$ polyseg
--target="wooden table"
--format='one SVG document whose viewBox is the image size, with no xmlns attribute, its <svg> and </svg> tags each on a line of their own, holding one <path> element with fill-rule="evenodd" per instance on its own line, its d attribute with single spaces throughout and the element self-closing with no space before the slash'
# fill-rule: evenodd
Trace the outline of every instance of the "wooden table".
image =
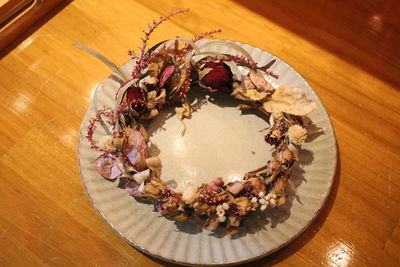
<svg viewBox="0 0 400 267">
<path fill-rule="evenodd" d="M 249 0 L 193 1 L 76 0 L 55 10 L 7 49 L 1 52 L 0 71 L 0 141 L 0 204 L 0 265 L 7 266 L 57 265 L 68 266 L 80 265 L 97 266 L 156 266 L 169 264 L 146 256 L 130 246 L 105 223 L 91 205 L 83 188 L 77 165 L 76 146 L 80 123 L 97 83 L 109 75 L 110 71 L 103 64 L 72 46 L 71 43 L 81 43 L 99 51 L 119 65 L 130 59 L 126 52 L 139 46 L 141 34 L 147 23 L 178 8 L 190 8 L 192 13 L 177 17 L 163 26 L 152 36 L 155 41 L 177 35 L 190 37 L 194 34 L 218 28 L 224 31 L 217 37 L 245 42 L 269 51 L 295 67 L 311 84 L 326 106 L 335 127 L 339 150 L 339 163 L 332 192 L 320 215 L 301 236 L 284 248 L 265 258 L 256 261 L 256 265 L 309 266 L 400 266 L 400 90 L 400 5 L 397 0 L 367 1 L 265 1 Z"/>
</svg>

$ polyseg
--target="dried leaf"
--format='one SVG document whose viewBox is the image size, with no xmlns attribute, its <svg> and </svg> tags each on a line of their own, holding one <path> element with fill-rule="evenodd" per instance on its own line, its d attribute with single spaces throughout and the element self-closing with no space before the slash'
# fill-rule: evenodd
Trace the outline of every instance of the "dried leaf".
<svg viewBox="0 0 400 267">
<path fill-rule="evenodd" d="M 305 93 L 302 89 L 291 86 L 282 86 L 275 89 L 275 91 L 268 100 L 263 103 L 263 106 L 266 111 L 271 113 L 276 112 L 282 112 L 299 116 L 304 116 L 308 114 L 313 111 L 316 107 L 315 101 L 306 97 Z"/>
<path fill-rule="evenodd" d="M 250 101 L 254 102 L 256 101 L 260 101 L 266 98 L 267 97 L 267 93 L 265 92 L 260 92 L 255 89 L 243 89 L 242 87 L 238 87 L 236 88 L 235 88 L 231 95 L 238 99 L 246 101 Z"/>
<path fill-rule="evenodd" d="M 159 87 L 162 88 L 170 76 L 171 76 L 175 69 L 175 67 L 174 65 L 170 65 L 166 67 L 162 73 L 160 78 L 160 82 Z"/>
<path fill-rule="evenodd" d="M 147 103 L 146 105 L 149 110 L 153 109 L 158 105 L 163 105 L 165 102 L 166 94 L 166 90 L 164 89 L 162 89 L 157 97 L 157 93 L 155 90 L 153 91 L 148 92 L 147 96 L 146 97 L 147 101 L 145 102 Z"/>
<path fill-rule="evenodd" d="M 176 107 L 175 110 L 178 115 L 178 117 L 181 121 L 182 120 L 185 118 L 189 118 L 194 110 L 188 103 L 184 103 L 183 102 L 182 107 Z"/>
<path fill-rule="evenodd" d="M 159 178 L 161 174 L 161 171 L 162 167 L 161 162 L 159 158 L 159 157 L 154 156 L 156 157 L 151 157 L 146 159 L 146 164 L 148 168 L 152 171 L 152 175 L 155 177 Z"/>
</svg>

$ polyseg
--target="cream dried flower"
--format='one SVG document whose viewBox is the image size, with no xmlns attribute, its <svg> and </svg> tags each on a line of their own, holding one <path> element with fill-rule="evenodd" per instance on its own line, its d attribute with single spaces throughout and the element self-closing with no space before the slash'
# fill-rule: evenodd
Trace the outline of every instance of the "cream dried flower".
<svg viewBox="0 0 400 267">
<path fill-rule="evenodd" d="M 192 204 L 194 201 L 196 196 L 197 190 L 197 186 L 193 185 L 187 185 L 183 192 L 182 196 L 182 200 L 187 204 Z"/>
<path fill-rule="evenodd" d="M 228 203 L 224 203 L 223 202 L 222 207 L 224 210 L 228 210 L 229 208 L 229 204 Z"/>
<path fill-rule="evenodd" d="M 302 143 L 304 143 L 307 137 L 307 130 L 302 127 L 299 125 L 294 125 L 290 127 L 289 128 L 287 134 L 291 143 L 299 145 Z"/>
<path fill-rule="evenodd" d="M 107 135 L 103 137 L 102 137 L 99 142 L 99 147 L 106 150 L 116 150 L 116 147 L 114 143 L 114 139 L 113 136 Z"/>
<path fill-rule="evenodd" d="M 225 210 L 221 208 L 222 209 L 218 209 L 217 207 L 216 213 L 218 217 L 221 217 L 225 215 Z"/>
</svg>

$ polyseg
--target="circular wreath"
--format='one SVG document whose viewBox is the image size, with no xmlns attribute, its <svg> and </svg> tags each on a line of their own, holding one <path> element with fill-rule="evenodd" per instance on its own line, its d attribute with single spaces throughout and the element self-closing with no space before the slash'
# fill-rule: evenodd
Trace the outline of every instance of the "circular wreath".
<svg viewBox="0 0 400 267">
<path fill-rule="evenodd" d="M 192 39 L 176 38 L 163 41 L 147 50 L 147 43 L 151 34 L 160 24 L 174 15 L 188 11 L 179 10 L 152 23 L 144 33 L 143 44 L 139 54 L 130 53 L 136 63 L 128 80 L 120 88 L 115 95 L 116 108 L 105 108 L 97 111 L 95 116 L 90 121 L 86 136 L 92 147 L 103 153 L 93 163 L 97 172 L 107 179 L 127 178 L 124 187 L 131 196 L 154 204 L 154 210 L 167 217 L 179 221 L 189 221 L 200 222 L 206 229 L 215 230 L 220 224 L 225 225 L 227 234 L 238 233 L 241 220 L 252 211 L 260 210 L 283 205 L 287 199 L 287 187 L 295 188 L 289 177 L 294 163 L 298 158 L 297 146 L 306 141 L 307 132 L 303 127 L 302 118 L 316 108 L 315 102 L 307 98 L 302 89 L 289 86 L 274 87 L 264 78 L 268 76 L 278 79 L 277 75 L 268 70 L 274 64 L 274 60 L 263 66 L 259 66 L 243 48 L 232 43 L 215 43 L 226 46 L 237 51 L 241 55 L 223 54 L 205 51 L 206 45 L 198 48 L 197 41 L 220 31 L 216 30 L 199 35 Z M 242 109 L 257 109 L 269 116 L 269 124 L 265 131 L 265 141 L 274 147 L 276 153 L 274 158 L 258 169 L 245 173 L 240 181 L 226 183 L 219 177 L 207 184 L 197 185 L 189 184 L 180 193 L 169 187 L 161 179 L 161 163 L 158 157 L 148 155 L 149 140 L 144 126 L 146 122 L 158 115 L 160 110 L 166 106 L 174 106 L 180 120 L 188 118 L 195 109 L 188 100 L 187 93 L 198 84 L 211 92 L 227 94 L 244 101 L 237 108 Z M 93 135 L 99 122 L 108 134 L 96 142 Z M 125 76 L 118 68 L 121 77 Z"/>
</svg>

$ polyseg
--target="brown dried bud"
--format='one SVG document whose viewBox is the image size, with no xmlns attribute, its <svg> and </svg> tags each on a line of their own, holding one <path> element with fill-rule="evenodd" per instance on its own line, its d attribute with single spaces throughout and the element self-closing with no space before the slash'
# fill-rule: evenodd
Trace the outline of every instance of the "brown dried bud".
<svg viewBox="0 0 400 267">
<path fill-rule="evenodd" d="M 251 209 L 252 208 L 252 204 L 250 200 L 246 197 L 242 196 L 241 197 L 234 199 L 233 203 L 236 204 L 236 205 L 238 209 L 238 214 L 239 216 L 243 216 L 247 214 Z"/>
<path fill-rule="evenodd" d="M 284 150 L 279 153 L 280 160 L 283 162 L 290 162 L 293 158 L 293 154 L 291 150 L 287 149 Z"/>
<path fill-rule="evenodd" d="M 144 194 L 146 194 L 146 196 L 153 197 L 157 199 L 159 199 L 159 198 L 164 191 L 165 191 L 166 187 L 158 178 L 152 178 L 151 180 L 144 185 Z"/>
</svg>

